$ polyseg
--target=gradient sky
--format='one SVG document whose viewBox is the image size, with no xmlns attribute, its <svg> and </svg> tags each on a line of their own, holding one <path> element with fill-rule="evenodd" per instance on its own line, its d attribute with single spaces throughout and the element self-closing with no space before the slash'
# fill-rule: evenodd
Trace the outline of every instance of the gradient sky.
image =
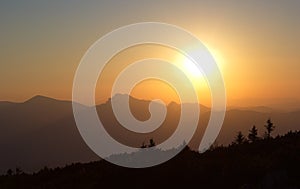
<svg viewBox="0 0 300 189">
<path fill-rule="evenodd" d="M 143 1 L 139 0 L 133 1 L 87 1 L 72 0 L 56 1 L 30 0 L 24 1 L 2 0 L 0 4 L 0 22 L 1 26 L 0 35 L 1 40 L 0 51 L 0 100 L 22 101 L 39 94 L 61 99 L 71 99 L 72 83 L 75 72 L 81 58 L 87 49 L 99 38 L 112 30 L 124 25 L 138 22 L 149 21 L 164 22 L 177 25 L 186 29 L 193 33 L 201 40 L 216 54 L 224 76 L 227 89 L 228 103 L 233 105 L 238 99 L 239 104 L 247 104 L 247 99 L 293 99 L 300 100 L 300 18 L 300 1 L 259 0 L 255 1 L 183 1 Z"/>
</svg>

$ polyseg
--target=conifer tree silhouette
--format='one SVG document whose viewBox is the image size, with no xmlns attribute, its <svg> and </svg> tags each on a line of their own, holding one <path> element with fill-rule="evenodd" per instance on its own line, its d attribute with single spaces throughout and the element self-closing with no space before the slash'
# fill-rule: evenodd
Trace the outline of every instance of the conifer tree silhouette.
<svg viewBox="0 0 300 189">
<path fill-rule="evenodd" d="M 258 135 L 258 131 L 255 125 L 254 125 L 250 131 L 249 129 L 248 139 L 250 142 L 254 142 L 258 140 L 259 139 L 257 135 Z"/>
<path fill-rule="evenodd" d="M 242 144 L 246 142 L 246 140 L 244 136 L 240 130 L 235 138 L 235 141 L 234 139 L 233 144 Z"/>
<path fill-rule="evenodd" d="M 272 119 L 268 119 L 267 122 L 267 124 L 263 127 L 265 127 L 267 131 L 265 133 L 265 138 L 269 139 L 270 137 L 271 139 L 271 133 L 274 131 L 275 127 L 275 126 L 271 120 Z"/>
<path fill-rule="evenodd" d="M 150 148 L 151 147 L 157 146 L 156 145 L 153 139 L 151 137 L 150 142 L 150 143 L 148 147 Z"/>
<path fill-rule="evenodd" d="M 16 175 L 19 175 L 23 173 L 23 172 L 20 167 L 16 167 L 15 172 Z"/>
<path fill-rule="evenodd" d="M 139 148 L 147 148 L 147 144 L 146 146 L 145 142 L 143 142 L 141 147 Z"/>
<path fill-rule="evenodd" d="M 12 176 L 13 174 L 13 170 L 12 169 L 8 169 L 6 174 L 9 176 Z"/>
</svg>

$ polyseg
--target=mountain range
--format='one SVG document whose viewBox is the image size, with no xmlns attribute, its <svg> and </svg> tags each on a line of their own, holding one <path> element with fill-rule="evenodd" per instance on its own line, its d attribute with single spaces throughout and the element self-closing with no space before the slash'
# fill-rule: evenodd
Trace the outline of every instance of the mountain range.
<svg viewBox="0 0 300 189">
<path fill-rule="evenodd" d="M 41 96 L 36 96 L 22 103 L 4 102 L 0 102 L 0 152 L 1 156 L 0 167 L 0 174 L 5 173 L 6 170 L 18 167 L 27 172 L 35 171 L 45 166 L 52 167 L 62 166 L 76 162 L 87 162 L 96 161 L 100 159 L 92 150 L 90 150 L 81 137 L 76 126 L 73 114 L 71 101 L 63 101 Z M 276 127 L 273 135 L 283 134 L 291 130 L 300 130 L 300 110 L 291 112 L 274 110 L 268 107 L 257 107 L 235 108 L 233 107 L 227 110 L 223 126 L 215 143 L 227 145 L 232 142 L 238 131 L 242 131 L 246 136 L 250 128 L 254 125 L 258 128 L 260 137 L 264 132 L 264 125 L 267 119 L 271 118 Z M 111 100 L 97 106 L 98 115 L 105 128 L 110 135 L 119 141 L 127 145 L 139 147 L 146 141 L 153 137 L 156 143 L 160 143 L 172 135 L 177 126 L 180 116 L 180 105 L 175 103 L 171 103 L 167 105 L 167 113 L 166 118 L 161 127 L 151 133 L 143 134 L 138 134 L 130 131 L 122 127 L 116 119 L 112 111 Z M 199 125 L 189 145 L 194 150 L 198 148 L 203 134 L 210 116 L 210 108 L 200 105 L 201 111 Z M 150 101 L 137 99 L 130 96 L 130 105 L 133 115 L 140 120 L 147 120 L 150 115 L 148 108 Z M 125 99 L 124 95 L 119 94 L 113 97 L 121 101 Z"/>
</svg>

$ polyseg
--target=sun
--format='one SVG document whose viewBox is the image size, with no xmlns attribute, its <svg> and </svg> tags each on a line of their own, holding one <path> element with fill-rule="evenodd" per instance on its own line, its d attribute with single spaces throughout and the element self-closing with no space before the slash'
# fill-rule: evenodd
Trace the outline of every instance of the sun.
<svg viewBox="0 0 300 189">
<path fill-rule="evenodd" d="M 173 61 L 175 65 L 181 69 L 185 74 L 185 75 L 191 79 L 198 79 L 202 77 L 202 75 L 201 71 L 200 71 L 192 60 L 182 54 L 177 54 Z"/>
<path fill-rule="evenodd" d="M 202 104 L 210 105 L 211 98 L 209 82 L 208 84 L 206 77 L 202 72 L 190 58 L 180 53 L 177 53 L 174 57 L 173 63 L 184 73 L 191 82 L 198 94 L 199 100 L 200 100 Z M 221 73 L 222 74 L 223 74 L 224 68 L 224 60 L 220 52 L 216 50 L 210 48 L 207 53 L 210 53 L 213 57 Z M 216 74 L 213 70 L 207 74 L 212 74 L 212 75 Z"/>
<path fill-rule="evenodd" d="M 194 63 L 195 62 L 192 62 L 189 58 L 185 57 L 182 61 L 183 67 L 186 71 L 186 72 L 190 72 L 188 73 L 193 77 L 201 77 L 202 75 L 201 71 L 200 71 Z"/>
<path fill-rule="evenodd" d="M 203 81 L 204 77 L 205 77 L 201 71 L 192 60 L 188 57 L 180 53 L 178 53 L 175 58 L 175 62 L 174 60 L 175 65 L 179 67 L 191 80 L 197 83 Z M 213 57 L 221 73 L 222 71 L 223 73 L 224 65 L 224 61 L 223 57 L 219 51 L 214 49 L 210 49 L 212 48 L 208 49 L 208 53 L 210 53 Z"/>
</svg>

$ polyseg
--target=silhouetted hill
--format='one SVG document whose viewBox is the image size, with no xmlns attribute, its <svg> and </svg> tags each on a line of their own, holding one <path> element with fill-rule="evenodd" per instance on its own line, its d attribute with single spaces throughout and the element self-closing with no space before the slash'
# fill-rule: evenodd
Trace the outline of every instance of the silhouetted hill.
<svg viewBox="0 0 300 189">
<path fill-rule="evenodd" d="M 36 96 L 23 103 L 16 103 L 0 102 L 0 150 L 1 158 L 0 165 L 0 174 L 10 168 L 20 167 L 27 171 L 32 171 L 37 170 L 44 166 L 62 166 L 67 163 L 76 162 L 88 162 L 99 159 L 86 145 L 82 139 L 76 127 L 72 112 L 72 104 L 68 101 L 61 101 L 41 96 Z"/>
<path fill-rule="evenodd" d="M 163 164 L 151 168 L 143 169 L 132 169 L 119 167 L 102 160 L 101 161 L 84 164 L 79 163 L 60 168 L 51 169 L 45 168 L 34 174 L 22 174 L 10 176 L 0 176 L 0 188 L 4 189 L 21 188 L 42 188 L 46 189 L 59 188 L 83 188 L 87 189 L 98 188 L 183 188 L 247 188 L 255 189 L 259 188 L 274 189 L 295 189 L 300 188 L 300 132 L 290 132 L 284 136 L 273 139 L 267 139 L 240 145 L 232 145 L 228 147 L 217 147 L 202 154 L 194 152 L 187 148 L 182 151 L 178 156 Z"/>
<path fill-rule="evenodd" d="M 0 173 L 4 173 L 9 168 L 21 167 L 24 171 L 35 171 L 44 166 L 52 167 L 61 166 L 76 162 L 88 162 L 100 159 L 86 146 L 78 131 L 74 119 L 72 109 L 72 103 L 69 101 L 62 101 L 40 96 L 36 96 L 23 103 L 0 102 Z M 274 136 L 288 132 L 290 130 L 300 130 L 300 111 L 292 112 L 263 112 L 248 110 L 231 109 L 227 111 L 224 123 L 221 131 L 217 140 L 217 144 L 230 144 L 238 131 L 242 131 L 246 136 L 250 127 L 255 124 L 259 130 L 259 135 L 262 135 L 264 130 L 263 126 L 268 118 L 272 118 L 276 126 Z M 121 142 L 129 145 L 138 147 L 145 141 L 153 137 L 158 144 L 170 136 L 176 128 L 180 117 L 180 105 L 175 103 L 170 103 L 167 107 L 168 112 L 167 117 L 162 126 L 153 132 L 146 134 L 138 135 L 123 128 L 116 120 L 112 112 L 110 101 L 97 106 L 101 120 L 110 134 Z M 200 143 L 203 134 L 210 116 L 210 109 L 204 106 L 200 105 L 201 112 L 200 121 L 196 132 L 189 145 L 193 149 L 197 149 Z M 131 110 L 138 120 L 144 120 L 148 119 L 150 115 L 148 109 L 149 101 L 137 99 L 130 97 Z M 118 95 L 114 97 L 123 100 L 124 95 Z M 189 106 L 189 104 L 184 105 Z"/>
</svg>

